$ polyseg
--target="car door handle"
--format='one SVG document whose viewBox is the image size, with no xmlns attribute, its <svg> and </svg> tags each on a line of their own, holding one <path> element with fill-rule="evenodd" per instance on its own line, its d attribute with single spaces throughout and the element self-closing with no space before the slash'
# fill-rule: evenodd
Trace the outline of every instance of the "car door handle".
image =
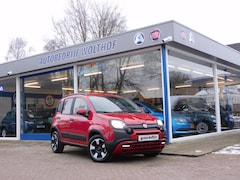
<svg viewBox="0 0 240 180">
<path fill-rule="evenodd" d="M 74 121 L 74 119 L 72 118 L 68 119 L 71 121 Z"/>
</svg>

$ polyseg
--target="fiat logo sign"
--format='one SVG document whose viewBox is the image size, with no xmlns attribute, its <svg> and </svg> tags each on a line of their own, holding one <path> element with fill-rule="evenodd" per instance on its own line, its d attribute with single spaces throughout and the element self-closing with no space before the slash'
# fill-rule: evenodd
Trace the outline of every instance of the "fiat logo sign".
<svg viewBox="0 0 240 180">
<path fill-rule="evenodd" d="M 154 41 L 158 40 L 160 37 L 160 30 L 156 29 L 152 31 L 150 35 L 150 38 Z"/>
<path fill-rule="evenodd" d="M 147 124 L 143 124 L 143 128 L 147 128 Z"/>
</svg>

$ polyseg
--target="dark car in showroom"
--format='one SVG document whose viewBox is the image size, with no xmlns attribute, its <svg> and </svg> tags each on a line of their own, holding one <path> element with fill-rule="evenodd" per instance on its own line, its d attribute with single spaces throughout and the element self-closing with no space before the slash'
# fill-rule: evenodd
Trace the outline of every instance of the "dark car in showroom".
<svg viewBox="0 0 240 180">
<path fill-rule="evenodd" d="M 15 136 L 16 134 L 16 111 L 9 111 L 4 117 L 1 124 L 1 135 L 2 137 L 6 137 L 9 133 L 10 136 Z"/>
<path fill-rule="evenodd" d="M 194 122 L 188 117 L 177 113 L 173 113 L 171 114 L 172 126 L 172 132 L 174 137 L 178 137 L 179 136 L 195 134 L 196 132 Z M 134 101 L 139 107 L 143 108 L 143 109 L 145 113 L 149 113 L 157 117 L 157 119 L 163 122 L 164 124 L 163 111 L 163 110 L 153 105 L 153 104 L 137 100 L 134 100 Z"/>
<path fill-rule="evenodd" d="M 24 133 L 49 133 L 50 131 L 50 123 L 49 123 L 47 118 L 42 117 L 41 115 L 37 115 L 34 111 L 28 110 L 27 110 L 22 113 L 21 117 L 24 121 L 23 122 L 23 129 Z M 1 136 L 3 137 L 12 136 L 16 136 L 16 109 L 15 111 L 14 109 L 8 112 L 7 112 L 2 121 L 1 126 Z"/>
<path fill-rule="evenodd" d="M 205 101 L 203 98 L 195 97 L 178 97 L 174 104 L 172 100 L 172 111 L 183 115 L 189 117 L 194 121 L 196 128 L 197 133 L 201 134 L 213 131 L 217 130 L 216 129 L 216 118 L 215 114 L 211 111 L 208 110 L 209 106 L 207 106 Z"/>
<path fill-rule="evenodd" d="M 182 97 L 178 96 L 180 97 L 174 98 L 178 101 L 175 100 L 175 103 L 173 103 L 173 111 L 180 113 L 193 119 L 195 123 L 197 132 L 201 134 L 202 133 L 206 133 L 210 131 L 215 131 L 216 129 L 216 125 L 215 106 L 213 105 L 208 105 L 206 101 L 203 97 L 194 96 L 190 96 Z M 222 130 L 231 129 L 233 129 L 236 117 L 234 117 L 231 113 L 231 111 L 221 106 L 220 105 L 220 110 L 221 126 Z"/>
<path fill-rule="evenodd" d="M 113 155 L 124 154 L 142 154 L 146 156 L 156 156 L 161 153 L 162 149 L 165 147 L 166 139 L 164 135 L 164 130 L 163 123 L 159 121 L 153 116 L 143 112 L 135 103 L 128 99 L 121 96 L 109 94 L 88 94 L 84 95 L 77 94 L 73 95 L 70 95 L 61 99 L 58 104 L 55 115 L 53 118 L 51 129 L 51 148 L 54 153 L 62 153 L 65 145 L 71 145 L 84 147 L 86 148 L 91 159 L 95 162 L 103 162 L 109 160 Z"/>
</svg>

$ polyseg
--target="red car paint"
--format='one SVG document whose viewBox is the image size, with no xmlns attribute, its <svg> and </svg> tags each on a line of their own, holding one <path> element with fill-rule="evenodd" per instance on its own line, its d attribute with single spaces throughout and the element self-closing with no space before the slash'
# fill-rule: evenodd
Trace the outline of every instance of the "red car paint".
<svg viewBox="0 0 240 180">
<path fill-rule="evenodd" d="M 158 123 L 155 117 L 149 114 L 144 113 L 131 101 L 120 96 L 108 94 L 94 94 L 82 95 L 78 94 L 65 97 L 60 100 L 54 117 L 52 122 L 51 131 L 51 144 L 53 152 L 58 153 L 63 151 L 65 145 L 73 145 L 86 147 L 92 160 L 96 162 L 102 162 L 108 160 L 112 155 L 121 154 L 143 154 L 147 156 L 156 156 L 161 152 L 165 145 L 166 139 L 164 136 L 164 130 L 162 125 Z"/>
</svg>

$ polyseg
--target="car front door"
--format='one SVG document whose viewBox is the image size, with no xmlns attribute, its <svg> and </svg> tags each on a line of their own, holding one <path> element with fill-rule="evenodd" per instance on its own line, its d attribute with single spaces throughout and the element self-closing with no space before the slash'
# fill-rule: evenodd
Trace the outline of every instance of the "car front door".
<svg viewBox="0 0 240 180">
<path fill-rule="evenodd" d="M 89 112 L 89 108 L 86 102 L 83 98 L 77 97 L 74 102 L 72 110 L 72 114 L 70 122 L 70 127 L 71 125 L 72 132 L 74 136 L 74 140 L 72 140 L 76 143 L 79 143 L 85 145 L 87 145 L 88 129 L 90 125 L 90 121 L 88 118 L 87 114 L 83 114 L 81 115 L 77 113 L 77 111 L 79 108 L 83 108 L 86 109 L 86 112 Z"/>
<path fill-rule="evenodd" d="M 73 131 L 71 127 L 72 109 L 72 104 L 74 100 L 74 98 L 66 98 L 63 103 L 61 111 L 58 115 L 57 113 L 57 117 L 56 117 L 59 121 L 58 127 L 62 137 L 64 141 L 71 141 L 72 137 Z"/>
</svg>

